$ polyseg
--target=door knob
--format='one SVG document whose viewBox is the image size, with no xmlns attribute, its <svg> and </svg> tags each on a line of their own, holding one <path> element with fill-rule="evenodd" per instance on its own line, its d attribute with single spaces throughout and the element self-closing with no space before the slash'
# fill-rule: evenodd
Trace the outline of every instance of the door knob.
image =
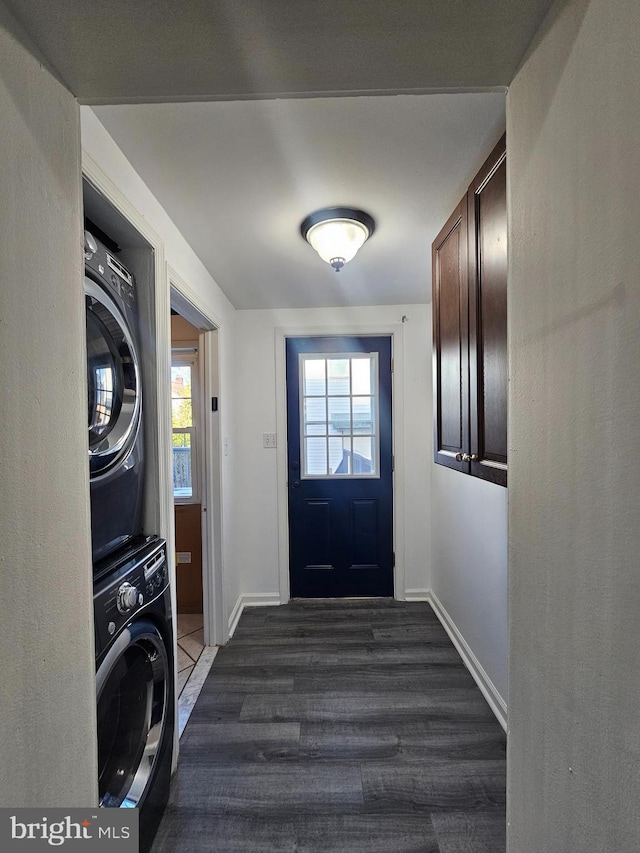
<svg viewBox="0 0 640 853">
<path fill-rule="evenodd" d="M 473 462 L 478 460 L 478 454 L 470 454 L 458 452 L 455 456 L 456 461 L 461 462 Z"/>
<path fill-rule="evenodd" d="M 291 487 L 293 488 L 297 488 L 300 486 L 300 482 L 299 480 L 295 480 L 291 483 Z"/>
</svg>

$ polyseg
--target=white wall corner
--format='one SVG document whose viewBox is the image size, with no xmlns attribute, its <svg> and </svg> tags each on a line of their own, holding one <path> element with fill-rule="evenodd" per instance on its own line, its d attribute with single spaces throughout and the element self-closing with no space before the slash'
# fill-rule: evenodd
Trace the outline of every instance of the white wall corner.
<svg viewBox="0 0 640 853">
<path fill-rule="evenodd" d="M 433 591 L 429 591 L 428 599 L 435 613 L 457 650 L 466 666 L 485 698 L 501 726 L 506 733 L 508 717 L 507 704 L 480 663 L 470 647 L 443 605 Z M 421 590 L 407 590 L 407 595 L 411 592 L 424 592 Z M 407 600 L 420 600 L 415 597 Z"/>
<path fill-rule="evenodd" d="M 431 602 L 431 590 L 427 588 L 414 588 L 405 590 L 405 600 L 409 602 L 414 601 L 427 601 Z"/>
<path fill-rule="evenodd" d="M 240 594 L 229 618 L 228 625 L 228 639 L 231 639 L 236 629 L 243 611 L 246 607 L 265 606 L 279 606 L 282 602 L 279 593 L 249 593 L 247 594 Z"/>
</svg>

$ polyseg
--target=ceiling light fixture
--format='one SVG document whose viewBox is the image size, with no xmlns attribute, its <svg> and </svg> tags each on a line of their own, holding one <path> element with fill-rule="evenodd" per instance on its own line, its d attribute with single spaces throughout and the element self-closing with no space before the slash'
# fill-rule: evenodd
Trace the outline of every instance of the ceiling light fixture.
<svg viewBox="0 0 640 853">
<path fill-rule="evenodd" d="M 360 210 L 346 207 L 334 207 L 319 210 L 309 215 L 300 226 L 302 236 L 317 252 L 323 260 L 330 264 L 337 273 L 345 264 L 353 258 L 361 247 L 375 230 L 375 222 L 370 215 Z"/>
</svg>

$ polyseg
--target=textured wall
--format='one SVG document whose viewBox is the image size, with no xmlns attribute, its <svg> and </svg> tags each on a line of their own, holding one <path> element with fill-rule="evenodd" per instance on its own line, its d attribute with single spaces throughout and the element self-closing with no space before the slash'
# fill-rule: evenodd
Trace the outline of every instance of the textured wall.
<svg viewBox="0 0 640 853">
<path fill-rule="evenodd" d="M 637 851 L 640 837 L 640 763 L 638 759 L 640 723 L 639 645 L 640 641 L 640 510 L 637 450 L 640 439 L 640 301 L 638 224 L 640 220 L 640 4 L 635 0 L 575 0 L 555 6 L 512 85 L 508 97 L 510 217 L 510 333 L 511 389 L 509 524 L 510 538 L 509 853 L 538 853 L 542 851 Z"/>
<path fill-rule="evenodd" d="M 0 5 L 0 313 L 0 477 L 2 496 L 0 503 L 0 756 L 0 806 L 89 806 L 97 802 L 94 665 L 86 417 L 86 370 L 81 238 L 79 121 L 75 99 L 13 38 L 14 24 Z"/>
</svg>

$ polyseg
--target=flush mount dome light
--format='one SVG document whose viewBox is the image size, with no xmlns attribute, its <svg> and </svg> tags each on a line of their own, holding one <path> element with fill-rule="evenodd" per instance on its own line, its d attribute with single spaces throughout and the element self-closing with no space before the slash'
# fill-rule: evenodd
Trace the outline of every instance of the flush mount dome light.
<svg viewBox="0 0 640 853">
<path fill-rule="evenodd" d="M 345 207 L 333 207 L 319 210 L 309 215 L 300 226 L 302 236 L 315 249 L 322 259 L 331 265 L 336 272 L 340 271 L 345 264 L 353 258 L 364 243 L 375 231 L 375 223 L 372 217 L 363 211 Z"/>
</svg>

